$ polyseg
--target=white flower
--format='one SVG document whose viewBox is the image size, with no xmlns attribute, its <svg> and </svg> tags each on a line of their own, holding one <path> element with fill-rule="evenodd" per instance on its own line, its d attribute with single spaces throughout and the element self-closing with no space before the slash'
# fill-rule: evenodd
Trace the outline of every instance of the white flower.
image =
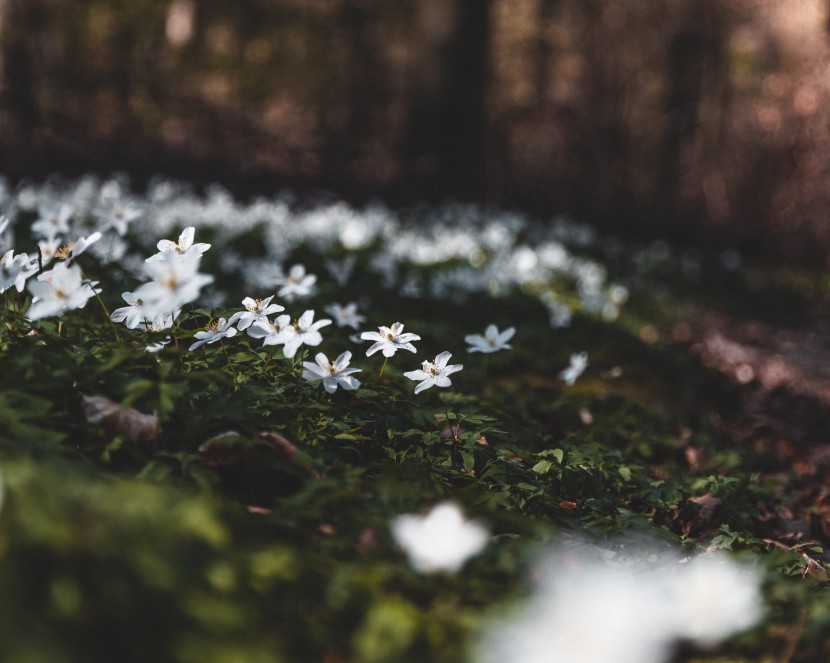
<svg viewBox="0 0 830 663">
<path fill-rule="evenodd" d="M 161 340 L 152 343 L 148 343 L 144 348 L 144 352 L 154 353 L 158 353 L 167 345 L 171 342 L 171 338 L 172 337 L 168 336 Z"/>
<path fill-rule="evenodd" d="M 342 306 L 336 303 L 329 305 L 324 310 L 332 316 L 337 327 L 341 327 L 348 326 L 354 329 L 358 329 L 361 323 L 365 321 L 366 317 L 357 313 L 357 303 L 351 302 L 346 305 Z"/>
<path fill-rule="evenodd" d="M 388 358 L 394 355 L 398 349 L 405 349 L 415 353 L 416 349 L 410 342 L 420 340 L 420 336 L 412 333 L 403 333 L 404 324 L 396 322 L 390 327 L 380 326 L 378 332 L 363 332 L 360 339 L 367 340 L 372 340 L 377 341 L 366 351 L 366 356 L 370 356 L 379 350 L 382 350 L 383 355 Z"/>
<path fill-rule="evenodd" d="M 52 261 L 52 260 L 61 249 L 61 241 L 57 236 L 52 238 L 44 239 L 39 240 L 37 244 L 39 260 L 41 264 L 45 266 Z"/>
<path fill-rule="evenodd" d="M 195 253 L 180 256 L 174 252 L 166 252 L 160 260 L 145 264 L 145 272 L 152 280 L 139 287 L 134 294 L 143 301 L 147 311 L 152 316 L 166 313 L 179 309 L 196 299 L 202 286 L 213 281 L 212 277 L 198 272 L 200 255 Z"/>
<path fill-rule="evenodd" d="M 135 202 L 121 196 L 120 187 L 114 186 L 106 186 L 99 205 L 92 211 L 99 223 L 99 229 L 103 232 L 113 229 L 118 236 L 125 236 L 129 224 L 143 215 L 143 211 Z"/>
<path fill-rule="evenodd" d="M 572 553 L 559 555 L 551 561 L 548 569 L 539 569 L 535 575 L 542 575 L 543 581 L 536 594 L 523 609 L 504 622 L 490 627 L 475 663 L 500 663 L 508 659 L 520 663 L 665 663 L 673 631 L 672 607 L 661 594 L 653 573 L 622 568 L 609 568 L 604 562 L 581 557 Z M 550 572 L 547 578 L 539 572 Z"/>
<path fill-rule="evenodd" d="M 111 230 L 106 232 L 103 241 L 97 242 L 90 247 L 90 253 L 96 257 L 102 264 L 111 264 L 122 260 L 127 252 L 128 246 L 127 242 L 117 235 L 114 231 Z"/>
<path fill-rule="evenodd" d="M 312 293 L 317 279 L 316 275 L 306 273 L 304 265 L 300 264 L 296 264 L 291 267 L 288 275 L 278 278 L 276 285 L 283 286 L 278 290 L 277 295 L 289 302 L 299 298 L 310 296 Z"/>
<path fill-rule="evenodd" d="M 761 617 L 762 601 L 759 576 L 757 572 L 739 565 L 728 558 L 717 554 L 706 554 L 694 558 L 684 566 L 682 572 L 673 580 L 671 601 L 677 613 L 677 623 L 678 637 L 690 639 L 704 646 L 710 646 L 734 633 L 747 629 Z"/>
<path fill-rule="evenodd" d="M 135 329 L 145 320 L 145 314 L 143 310 L 143 301 L 132 292 L 124 292 L 121 297 L 128 305 L 128 306 L 115 309 L 110 315 L 110 319 L 114 322 L 124 322 L 125 326 L 130 329 Z"/>
<path fill-rule="evenodd" d="M 263 346 L 272 345 L 279 345 L 284 343 L 286 339 L 287 331 L 291 326 L 291 321 L 290 316 L 286 314 L 278 317 L 272 322 L 265 318 L 255 320 L 247 329 L 247 334 L 252 338 L 259 339 L 263 339 Z"/>
<path fill-rule="evenodd" d="M 73 214 L 73 208 L 68 204 L 65 203 L 55 208 L 47 208 L 44 206 L 39 206 L 39 218 L 32 224 L 31 231 L 41 238 L 54 238 L 60 235 L 66 234 L 69 230 L 69 221 Z"/>
<path fill-rule="evenodd" d="M 246 310 L 237 312 L 232 315 L 228 322 L 229 325 L 237 323 L 237 327 L 241 332 L 251 326 L 254 322 L 267 320 L 267 316 L 284 310 L 284 307 L 277 304 L 269 304 L 273 297 L 273 295 L 262 300 L 248 297 L 244 298 L 242 303 Z"/>
<path fill-rule="evenodd" d="M 84 282 L 80 269 L 76 266 L 67 267 L 65 263 L 60 263 L 52 269 L 39 275 L 35 281 L 29 281 L 28 288 L 33 297 L 33 303 L 26 315 L 31 320 L 58 315 L 65 311 L 84 307 L 90 297 L 94 296 L 101 289 L 95 290 L 96 282 Z"/>
<path fill-rule="evenodd" d="M 550 660 L 573 663 L 662 663 L 669 660 L 674 642 L 679 639 L 691 640 L 699 645 L 710 646 L 735 632 L 745 629 L 757 621 L 761 614 L 760 576 L 724 558 L 705 555 L 683 565 L 660 551 L 625 546 L 625 554 L 583 546 L 557 554 L 533 574 L 540 582 L 535 594 L 524 608 L 505 621 L 502 616 L 490 627 L 475 659 L 476 663 L 497 663 L 509 659 L 524 663 L 545 663 Z"/>
<path fill-rule="evenodd" d="M 157 244 L 159 253 L 153 255 L 146 259 L 146 262 L 153 262 L 161 260 L 166 253 L 170 252 L 183 256 L 193 254 L 201 255 L 212 246 L 206 243 L 194 243 L 195 231 L 195 227 L 191 226 L 184 228 L 177 242 L 165 239 L 160 240 Z"/>
<path fill-rule="evenodd" d="M 24 253 L 15 256 L 13 250 L 8 250 L 0 260 L 0 293 L 4 292 L 10 287 L 14 286 L 18 292 L 22 292 L 26 280 L 34 271 L 31 269 L 28 255 Z"/>
<path fill-rule="evenodd" d="M 469 344 L 467 352 L 493 353 L 505 349 L 510 349 L 513 347 L 507 342 L 515 335 L 515 327 L 510 327 L 500 333 L 495 325 L 491 324 L 486 329 L 484 335 L 469 335 L 465 336 L 465 342 Z"/>
<path fill-rule="evenodd" d="M 87 250 L 91 245 L 100 240 L 102 236 L 101 233 L 96 231 L 87 237 L 81 237 L 75 242 L 70 244 L 66 247 L 68 252 L 66 259 L 67 266 L 71 265 L 73 261 Z"/>
<path fill-rule="evenodd" d="M 573 385 L 578 377 L 584 372 L 588 364 L 588 356 L 587 352 L 582 352 L 578 353 L 572 353 L 570 356 L 570 363 L 569 367 L 565 369 L 558 374 L 558 377 L 564 381 L 569 385 Z"/>
<path fill-rule="evenodd" d="M 477 522 L 466 520 L 460 508 L 452 502 L 444 502 L 434 507 L 424 516 L 409 514 L 399 516 L 393 520 L 391 527 L 393 538 L 405 551 L 413 568 L 419 572 L 426 573 L 437 571 L 458 572 L 469 558 L 479 553 L 486 545 L 489 535 L 487 528 Z"/>
<path fill-rule="evenodd" d="M 223 317 L 210 323 L 204 330 L 195 333 L 194 338 L 197 339 L 189 348 L 190 351 L 195 350 L 205 344 L 212 344 L 224 338 L 232 337 L 236 335 L 237 329 L 229 325 Z"/>
<path fill-rule="evenodd" d="M 175 311 L 171 313 L 161 315 L 157 315 L 151 320 L 143 319 L 136 327 L 151 332 L 159 332 L 171 327 L 181 311 Z M 171 342 L 171 337 L 167 336 L 164 338 L 147 344 L 144 348 L 144 352 L 155 353 L 160 351 Z M 124 293 L 125 296 L 132 293 Z"/>
<path fill-rule="evenodd" d="M 405 372 L 404 376 L 412 380 L 421 381 L 415 388 L 414 393 L 417 394 L 433 386 L 447 387 L 452 385 L 449 375 L 463 369 L 463 365 L 460 364 L 452 365 L 447 364 L 452 355 L 446 351 L 436 356 L 434 362 L 424 361 L 421 369 L 413 371 Z"/>
<path fill-rule="evenodd" d="M 285 357 L 290 358 L 294 356 L 301 345 L 316 346 L 322 342 L 322 337 L 318 330 L 323 327 L 331 324 L 331 320 L 327 319 L 322 319 L 313 323 L 314 314 L 314 310 L 306 310 L 301 317 L 290 326 L 286 327 L 285 332 L 283 352 Z"/>
<path fill-rule="evenodd" d="M 137 326 L 137 328 L 143 330 L 151 332 L 159 332 L 172 327 L 176 319 L 180 313 L 180 309 L 172 312 L 163 314 L 157 314 L 150 319 L 143 319 Z"/>
<path fill-rule="evenodd" d="M 309 381 L 322 380 L 324 388 L 328 393 L 333 394 L 339 385 L 347 390 L 357 390 L 361 383 L 350 375 L 361 370 L 356 368 L 347 368 L 351 358 L 351 352 L 345 351 L 334 362 L 330 362 L 324 353 L 318 353 L 315 357 L 316 364 L 311 362 L 303 362 L 303 378 Z"/>
</svg>

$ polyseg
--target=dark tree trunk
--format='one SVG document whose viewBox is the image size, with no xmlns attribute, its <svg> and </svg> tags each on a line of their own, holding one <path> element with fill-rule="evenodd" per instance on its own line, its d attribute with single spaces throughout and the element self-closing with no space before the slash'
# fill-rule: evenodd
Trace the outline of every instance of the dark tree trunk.
<svg viewBox="0 0 830 663">
<path fill-rule="evenodd" d="M 2 104 L 12 124 L 19 133 L 18 139 L 24 141 L 31 139 L 39 123 L 39 113 L 34 90 L 35 69 L 33 59 L 34 43 L 42 9 L 38 0 L 7 0 L 4 6 L 2 41 Z"/>
<path fill-rule="evenodd" d="M 427 40 L 431 41 L 424 50 L 436 53 L 432 69 L 423 72 L 413 100 L 407 140 L 404 149 L 404 162 L 411 167 L 405 175 L 406 183 L 414 186 L 417 194 L 429 196 L 456 196 L 464 199 L 487 200 L 487 133 L 488 128 L 487 89 L 490 25 L 488 0 L 434 0 L 424 6 L 427 11 L 444 13 L 443 19 Z"/>
<path fill-rule="evenodd" d="M 700 129 L 699 112 L 707 77 L 719 76 L 723 70 L 722 61 L 723 46 L 717 0 L 701 0 L 691 11 L 691 15 L 685 24 L 688 28 L 677 34 L 671 42 L 668 57 L 666 112 L 668 120 L 663 146 L 660 190 L 663 196 L 664 208 L 684 226 L 683 217 L 688 217 L 685 225 L 698 223 L 697 214 L 690 214 L 684 209 L 682 186 L 684 154 Z M 691 229 L 680 227 L 679 231 L 684 232 Z"/>
</svg>

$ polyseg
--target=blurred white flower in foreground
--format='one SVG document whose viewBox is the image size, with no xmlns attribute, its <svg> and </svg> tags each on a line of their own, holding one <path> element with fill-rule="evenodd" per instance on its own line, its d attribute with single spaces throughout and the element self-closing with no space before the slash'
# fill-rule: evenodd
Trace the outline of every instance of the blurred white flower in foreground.
<svg viewBox="0 0 830 663">
<path fill-rule="evenodd" d="M 710 646 L 736 632 L 750 628 L 761 616 L 762 598 L 760 594 L 758 575 L 718 554 L 706 554 L 691 560 L 676 578 L 672 587 L 674 594 L 672 601 L 676 611 L 678 636 L 689 639 L 706 646 Z"/>
<path fill-rule="evenodd" d="M 22 292 L 26 280 L 33 272 L 31 268 L 28 255 L 25 253 L 14 255 L 14 251 L 10 249 L 5 253 L 0 261 L 0 293 L 13 286 L 17 289 L 18 292 Z"/>
<path fill-rule="evenodd" d="M 554 555 L 538 573 L 543 579 L 527 604 L 509 619 L 499 614 L 476 651 L 475 663 L 501 663 L 507 659 L 517 663 L 664 663 L 670 660 L 674 643 L 685 639 L 706 647 L 754 624 L 761 615 L 760 576 L 726 557 L 706 555 L 685 564 L 646 552 L 631 558 L 617 557 L 603 559 L 580 551 Z"/>
<path fill-rule="evenodd" d="M 448 362 L 452 355 L 448 351 L 444 351 L 435 357 L 434 361 L 424 361 L 421 369 L 413 371 L 404 372 L 404 376 L 411 380 L 421 381 L 415 388 L 414 393 L 417 394 L 433 386 L 444 387 L 449 387 L 452 383 L 448 376 L 453 373 L 462 370 L 463 366 L 462 364 L 449 365 Z"/>
<path fill-rule="evenodd" d="M 339 385 L 346 390 L 357 390 L 361 383 L 350 375 L 356 372 L 361 372 L 359 368 L 348 368 L 351 357 L 351 352 L 347 351 L 338 356 L 334 362 L 330 362 L 324 353 L 318 353 L 315 357 L 316 363 L 310 362 L 303 362 L 303 378 L 309 381 L 315 381 L 322 380 L 324 388 L 329 394 L 333 394 Z"/>
<path fill-rule="evenodd" d="M 578 353 L 574 353 L 570 355 L 570 366 L 559 373 L 559 377 L 569 385 L 573 385 L 578 377 L 584 372 L 588 364 L 588 356 L 587 352 L 582 352 Z"/>
<path fill-rule="evenodd" d="M 65 263 L 60 263 L 49 271 L 41 273 L 35 281 L 29 281 L 28 288 L 33 297 L 33 303 L 25 316 L 30 320 L 36 320 L 41 318 L 59 315 L 65 311 L 84 307 L 89 298 L 100 292 L 97 282 L 84 281 L 80 269 L 76 266 L 67 267 Z"/>
<path fill-rule="evenodd" d="M 486 546 L 489 536 L 489 532 L 486 527 L 474 521 L 468 521 L 459 507 L 451 502 L 444 502 L 434 507 L 426 514 L 422 516 L 412 514 L 402 515 L 394 519 L 391 525 L 392 535 L 398 545 L 405 551 L 412 566 L 417 572 L 426 573 L 438 571 L 458 572 L 469 558 L 479 553 Z"/>
<path fill-rule="evenodd" d="M 507 342 L 515 335 L 515 327 L 510 327 L 500 333 L 496 325 L 490 324 L 486 329 L 484 335 L 466 335 L 464 341 L 469 344 L 467 352 L 493 353 L 505 349 L 510 349 L 513 347 Z"/>
<path fill-rule="evenodd" d="M 164 252 L 159 260 L 145 263 L 145 273 L 152 280 L 140 286 L 133 294 L 144 302 L 145 311 L 152 317 L 174 311 L 195 300 L 203 286 L 212 282 L 214 277 L 198 272 L 201 255 L 194 253 L 180 255 L 175 252 Z"/>
</svg>

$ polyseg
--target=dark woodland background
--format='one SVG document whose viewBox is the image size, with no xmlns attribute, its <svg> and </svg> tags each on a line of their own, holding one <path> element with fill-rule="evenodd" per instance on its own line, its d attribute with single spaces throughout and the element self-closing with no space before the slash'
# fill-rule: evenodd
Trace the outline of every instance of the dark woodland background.
<svg viewBox="0 0 830 663">
<path fill-rule="evenodd" d="M 310 192 L 332 192 L 358 203 L 376 195 L 395 203 L 449 198 L 518 207 L 542 215 L 565 212 L 617 234 L 729 245 L 780 259 L 825 265 L 830 251 L 830 31 L 828 0 L 61 0 L 0 0 L 0 171 L 13 178 L 123 170 L 140 179 L 159 173 L 203 182 L 220 181 L 240 195 L 267 194 L 287 186 Z"/>
</svg>

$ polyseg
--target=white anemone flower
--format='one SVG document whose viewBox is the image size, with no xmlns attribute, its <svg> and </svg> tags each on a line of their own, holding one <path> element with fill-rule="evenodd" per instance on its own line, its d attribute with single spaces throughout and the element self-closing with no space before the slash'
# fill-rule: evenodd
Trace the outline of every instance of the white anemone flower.
<svg viewBox="0 0 830 663">
<path fill-rule="evenodd" d="M 59 237 L 43 238 L 37 242 L 39 263 L 45 266 L 53 260 L 61 249 L 61 241 Z"/>
<path fill-rule="evenodd" d="M 210 323 L 203 331 L 196 332 L 194 336 L 196 340 L 189 348 L 190 352 L 206 344 L 212 344 L 224 338 L 229 338 L 236 335 L 237 329 L 233 327 L 227 322 L 225 318 L 220 318 Z"/>
<path fill-rule="evenodd" d="M 181 308 L 197 298 L 202 287 L 213 281 L 213 277 L 198 272 L 200 255 L 196 253 L 180 256 L 174 252 L 166 252 L 159 261 L 145 263 L 145 273 L 153 280 L 140 286 L 134 294 L 142 300 L 150 316 L 167 313 Z"/>
<path fill-rule="evenodd" d="M 181 311 L 177 310 L 170 313 L 162 314 L 157 314 L 149 319 L 143 319 L 137 326 L 138 329 L 151 332 L 159 332 L 171 328 Z"/>
<path fill-rule="evenodd" d="M 113 186 L 105 185 L 104 192 L 98 205 L 93 209 L 93 213 L 99 224 L 99 230 L 103 232 L 112 229 L 117 235 L 122 237 L 126 234 L 129 224 L 143 216 L 143 210 L 136 202 L 129 198 L 122 196 L 120 188 L 117 184 L 111 183 Z"/>
<path fill-rule="evenodd" d="M 508 617 L 501 613 L 490 627 L 474 659 L 478 663 L 497 663 L 509 659 L 524 663 L 563 661 L 570 663 L 662 663 L 670 659 L 675 641 L 686 639 L 706 648 L 751 626 L 760 618 L 763 604 L 760 588 L 760 574 L 725 557 L 707 554 L 681 564 L 656 550 L 640 549 L 632 544 L 622 553 L 584 549 L 559 552 L 533 574 L 539 582 L 536 590 L 524 608 Z"/>
<path fill-rule="evenodd" d="M 310 296 L 313 292 L 317 277 L 315 274 L 307 274 L 304 265 L 300 264 L 295 264 L 290 269 L 288 275 L 278 278 L 276 285 L 281 286 L 277 293 L 278 296 L 288 302 L 292 302 L 300 298 L 304 298 Z"/>
<path fill-rule="evenodd" d="M 284 307 L 277 304 L 269 304 L 273 297 L 273 295 L 262 300 L 249 297 L 244 298 L 242 303 L 246 310 L 234 313 L 228 321 L 228 325 L 236 323 L 237 328 L 242 331 L 249 327 L 255 322 L 263 320 L 267 320 L 267 316 L 284 310 Z"/>
<path fill-rule="evenodd" d="M 435 357 L 434 361 L 424 361 L 421 369 L 413 371 L 405 372 L 404 376 L 412 380 L 420 381 L 413 392 L 417 394 L 433 386 L 444 387 L 451 386 L 452 382 L 448 376 L 453 373 L 460 371 L 464 367 L 461 364 L 449 365 L 448 362 L 452 355 L 448 351 L 444 351 Z"/>
<path fill-rule="evenodd" d="M 97 282 L 84 282 L 80 269 L 75 265 L 67 267 L 66 263 L 59 263 L 52 269 L 39 275 L 37 279 L 28 283 L 28 289 L 33 296 L 33 303 L 26 315 L 28 319 L 32 320 L 59 315 L 65 311 L 84 307 L 90 297 L 101 291 L 96 288 Z"/>
<path fill-rule="evenodd" d="M 570 365 L 558 374 L 558 377 L 564 381 L 570 386 L 574 384 L 576 380 L 584 371 L 588 364 L 588 353 L 583 351 L 579 353 L 572 353 L 570 356 Z"/>
<path fill-rule="evenodd" d="M 550 661 L 574 663 L 665 663 L 668 657 L 673 630 L 672 607 L 659 592 L 659 582 L 653 574 L 609 567 L 601 562 L 562 555 L 555 560 L 558 566 L 550 568 L 549 578 L 536 571 L 544 579 L 535 594 L 522 610 L 490 627 L 475 663 L 500 663 L 505 660 L 513 660 L 519 663 L 546 663 Z"/>
<path fill-rule="evenodd" d="M 434 507 L 424 515 L 407 514 L 399 516 L 393 520 L 391 527 L 392 535 L 396 542 L 405 552 L 412 567 L 420 573 L 430 573 L 438 571 L 455 572 L 460 570 L 469 558 L 481 552 L 488 542 L 489 536 L 488 529 L 479 523 L 467 520 L 459 507 L 453 502 L 444 502 Z"/>
<path fill-rule="evenodd" d="M 110 319 L 114 322 L 124 322 L 125 326 L 130 329 L 136 329 L 145 319 L 145 314 L 143 310 L 143 301 L 132 292 L 122 292 L 122 298 L 129 306 L 117 308 L 111 312 Z"/>
<path fill-rule="evenodd" d="M 505 349 L 510 349 L 513 347 L 507 342 L 515 335 L 515 327 L 510 327 L 501 332 L 499 332 L 495 324 L 489 324 L 483 335 L 466 335 L 464 341 L 469 344 L 467 352 L 493 353 Z"/>
<path fill-rule="evenodd" d="M 370 356 L 379 350 L 381 350 L 384 356 L 388 358 L 393 356 L 400 349 L 405 349 L 414 353 L 417 351 L 411 341 L 420 340 L 420 336 L 413 333 L 403 333 L 404 324 L 396 322 L 390 327 L 380 326 L 378 332 L 363 332 L 360 337 L 362 340 L 371 340 L 376 341 L 366 352 L 366 356 Z"/>
<path fill-rule="evenodd" d="M 346 351 L 339 356 L 331 363 L 325 354 L 319 352 L 315 357 L 315 363 L 309 362 L 303 362 L 303 378 L 309 381 L 316 381 L 321 380 L 325 389 L 329 394 L 333 394 L 339 386 L 346 390 L 357 390 L 361 383 L 350 375 L 362 370 L 357 368 L 348 368 L 352 352 Z"/>
<path fill-rule="evenodd" d="M 322 319 L 315 322 L 313 320 L 315 314 L 313 310 L 307 310 L 290 326 L 286 328 L 283 352 L 286 358 L 293 358 L 301 345 L 316 346 L 322 342 L 322 337 L 318 330 L 323 327 L 331 324 L 331 319 Z"/>
<path fill-rule="evenodd" d="M 33 272 L 30 267 L 30 263 L 28 255 L 24 253 L 15 256 L 13 250 L 8 250 L 0 260 L 0 294 L 11 287 L 15 287 L 18 292 L 22 292 L 26 280 Z"/>
<path fill-rule="evenodd" d="M 159 253 L 153 255 L 146 259 L 146 262 L 155 262 L 163 259 L 164 255 L 170 252 L 182 256 L 193 254 L 201 255 L 209 249 L 212 245 L 205 243 L 194 243 L 195 233 L 195 227 L 190 226 L 183 229 L 179 237 L 177 242 L 165 239 L 160 240 L 157 244 Z"/>
<path fill-rule="evenodd" d="M 37 236 L 43 238 L 53 238 L 57 236 L 66 234 L 69 230 L 69 221 L 73 215 L 73 209 L 71 205 L 64 203 L 57 207 L 51 208 L 41 205 L 38 210 L 39 218 L 32 224 L 31 231 Z"/>
<path fill-rule="evenodd" d="M 75 242 L 70 242 L 66 248 L 67 254 L 66 260 L 67 266 L 71 265 L 75 259 L 86 251 L 91 246 L 101 239 L 102 235 L 100 232 L 96 231 L 86 237 L 81 237 Z"/>
<path fill-rule="evenodd" d="M 169 335 L 163 339 L 155 342 L 149 343 L 143 348 L 145 352 L 153 353 L 157 353 L 164 349 L 171 341 L 171 337 Z"/>
<path fill-rule="evenodd" d="M 323 309 L 332 316 L 337 327 L 350 327 L 354 329 L 359 329 L 360 324 L 366 320 L 365 316 L 361 315 L 357 313 L 357 304 L 353 301 L 344 306 L 334 303 Z"/>
<path fill-rule="evenodd" d="M 671 602 L 677 615 L 678 637 L 689 639 L 704 646 L 712 646 L 734 633 L 745 630 L 755 624 L 761 616 L 763 602 L 760 590 L 760 578 L 757 570 L 745 567 L 727 557 L 713 553 L 698 556 L 686 564 L 671 586 L 673 593 Z"/>
<path fill-rule="evenodd" d="M 263 346 L 274 345 L 279 345 L 285 343 L 288 331 L 291 327 L 291 319 L 289 315 L 285 314 L 278 317 L 272 322 L 265 318 L 255 320 L 251 325 L 247 327 L 247 333 L 249 337 L 263 340 Z"/>
</svg>

